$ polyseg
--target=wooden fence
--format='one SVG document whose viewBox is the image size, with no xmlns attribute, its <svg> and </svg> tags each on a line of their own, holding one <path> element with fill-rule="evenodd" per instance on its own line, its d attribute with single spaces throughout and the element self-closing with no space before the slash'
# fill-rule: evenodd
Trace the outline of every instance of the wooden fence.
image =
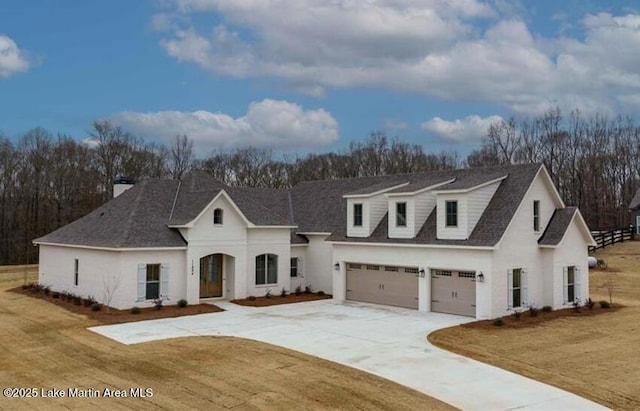
<svg viewBox="0 0 640 411">
<path fill-rule="evenodd" d="M 593 237 L 597 244 L 596 246 L 589 246 L 589 254 L 596 250 L 618 243 L 635 239 L 635 226 L 628 226 L 628 227 L 605 231 L 593 232 L 591 233 Z"/>
</svg>

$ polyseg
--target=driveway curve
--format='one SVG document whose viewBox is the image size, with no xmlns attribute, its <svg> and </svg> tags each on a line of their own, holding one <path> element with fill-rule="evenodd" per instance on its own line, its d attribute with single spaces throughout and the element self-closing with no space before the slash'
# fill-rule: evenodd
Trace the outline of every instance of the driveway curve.
<svg viewBox="0 0 640 411">
<path fill-rule="evenodd" d="M 353 302 L 340 303 L 329 300 L 258 308 L 240 306 L 226 302 L 216 302 L 225 312 L 96 327 L 89 330 L 125 344 L 133 344 L 171 338 L 193 336 L 232 336 L 264 342 L 312 355 L 371 373 L 417 390 L 464 410 L 510 410 L 515 409 L 538 410 L 603 410 L 607 408 L 573 394 L 502 369 L 492 366 L 437 348 L 427 341 L 426 336 L 435 330 L 473 321 L 469 318 L 437 313 L 425 313 L 407 309 Z"/>
</svg>

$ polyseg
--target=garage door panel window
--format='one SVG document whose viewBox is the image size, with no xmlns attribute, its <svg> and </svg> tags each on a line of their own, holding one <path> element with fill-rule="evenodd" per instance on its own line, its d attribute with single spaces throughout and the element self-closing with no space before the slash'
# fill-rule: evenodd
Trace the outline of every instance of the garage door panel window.
<svg viewBox="0 0 640 411">
<path fill-rule="evenodd" d="M 366 265 L 366 269 L 369 270 L 378 271 L 380 270 L 380 266 L 376 265 Z"/>
<path fill-rule="evenodd" d="M 278 256 L 274 254 L 263 254 L 256 257 L 256 285 L 277 284 Z"/>
</svg>

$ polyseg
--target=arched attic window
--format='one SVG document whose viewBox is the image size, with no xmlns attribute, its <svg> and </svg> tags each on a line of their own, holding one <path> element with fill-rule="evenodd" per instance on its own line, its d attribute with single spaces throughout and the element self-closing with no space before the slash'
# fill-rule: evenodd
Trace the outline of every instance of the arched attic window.
<svg viewBox="0 0 640 411">
<path fill-rule="evenodd" d="M 214 209 L 213 217 L 213 221 L 214 225 L 222 225 L 223 223 L 223 209 L 219 208 L 215 208 L 217 209 Z"/>
</svg>

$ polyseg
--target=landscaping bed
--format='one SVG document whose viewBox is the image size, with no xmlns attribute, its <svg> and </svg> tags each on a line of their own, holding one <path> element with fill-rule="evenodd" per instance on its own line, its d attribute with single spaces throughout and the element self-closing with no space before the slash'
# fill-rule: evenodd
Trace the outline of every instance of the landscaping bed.
<svg viewBox="0 0 640 411">
<path fill-rule="evenodd" d="M 250 297 L 243 299 L 232 300 L 231 302 L 243 306 L 262 307 L 285 304 L 320 300 L 333 298 L 332 296 L 321 292 L 317 293 L 303 292 L 298 294 L 294 293 L 283 295 L 281 294 L 268 297 Z"/>
<path fill-rule="evenodd" d="M 622 304 L 610 304 L 605 301 L 602 303 L 594 303 L 592 307 L 582 306 L 574 308 L 569 308 L 552 311 L 546 311 L 541 309 L 535 310 L 525 310 L 518 313 L 496 319 L 477 321 L 460 325 L 459 327 L 475 329 L 515 328 L 534 327 L 546 322 L 568 317 L 587 317 L 616 311 L 624 307 Z"/>
<path fill-rule="evenodd" d="M 166 318 L 171 318 L 183 316 L 217 312 L 224 311 L 215 305 L 207 304 L 187 305 L 183 307 L 176 305 L 159 306 L 160 308 L 152 307 L 127 310 L 120 310 L 104 306 L 91 299 L 86 299 L 67 293 L 63 293 L 52 291 L 33 283 L 7 290 L 34 298 L 40 299 L 54 304 L 74 313 L 83 315 L 102 324 L 114 324 L 147 320 Z"/>
</svg>

